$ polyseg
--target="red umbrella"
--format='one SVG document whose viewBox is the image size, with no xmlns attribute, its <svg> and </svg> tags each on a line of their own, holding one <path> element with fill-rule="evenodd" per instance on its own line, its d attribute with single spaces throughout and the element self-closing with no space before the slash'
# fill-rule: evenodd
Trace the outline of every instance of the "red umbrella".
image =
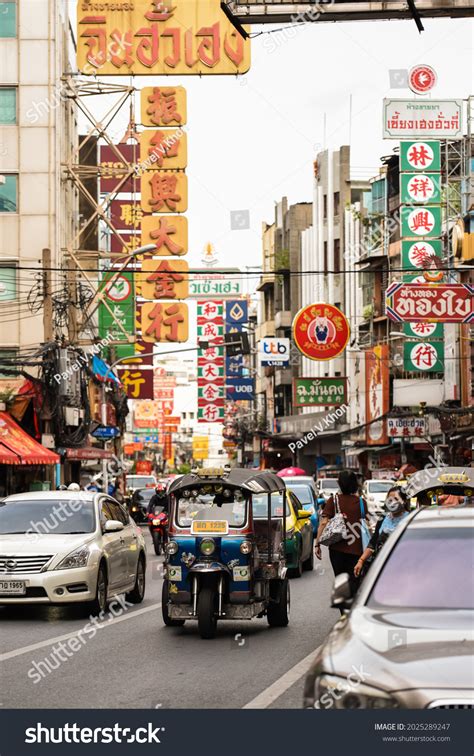
<svg viewBox="0 0 474 756">
<path fill-rule="evenodd" d="M 304 475 L 305 476 L 307 475 L 306 471 L 300 468 L 296 467 L 288 467 L 284 468 L 277 472 L 278 477 L 288 477 Z"/>
</svg>

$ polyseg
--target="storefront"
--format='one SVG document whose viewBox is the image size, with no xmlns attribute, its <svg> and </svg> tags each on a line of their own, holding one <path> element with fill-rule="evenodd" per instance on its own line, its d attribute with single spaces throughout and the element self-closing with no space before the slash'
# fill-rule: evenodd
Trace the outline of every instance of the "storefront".
<svg viewBox="0 0 474 756">
<path fill-rule="evenodd" d="M 25 432 L 8 413 L 0 411 L 0 496 L 32 490 L 47 490 L 55 487 L 55 483 L 59 475 L 59 469 L 60 457 L 56 454 L 43 446 Z M 53 471 L 52 466 L 56 466 Z"/>
</svg>

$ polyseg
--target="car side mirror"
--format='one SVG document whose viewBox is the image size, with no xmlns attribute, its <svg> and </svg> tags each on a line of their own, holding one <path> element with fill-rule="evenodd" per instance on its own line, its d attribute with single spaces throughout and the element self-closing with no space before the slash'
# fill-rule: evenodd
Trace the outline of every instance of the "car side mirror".
<svg viewBox="0 0 474 756">
<path fill-rule="evenodd" d="M 104 533 L 110 533 L 122 531 L 124 527 L 123 523 L 117 520 L 108 520 L 105 522 L 104 529 Z"/>
<path fill-rule="evenodd" d="M 303 509 L 299 509 L 297 512 L 297 515 L 298 519 L 306 519 L 310 517 L 311 517 L 311 512 L 308 511 Z"/>
<path fill-rule="evenodd" d="M 331 607 L 336 608 L 349 609 L 353 602 L 353 594 L 349 573 L 341 573 L 335 577 L 331 598 Z"/>
</svg>

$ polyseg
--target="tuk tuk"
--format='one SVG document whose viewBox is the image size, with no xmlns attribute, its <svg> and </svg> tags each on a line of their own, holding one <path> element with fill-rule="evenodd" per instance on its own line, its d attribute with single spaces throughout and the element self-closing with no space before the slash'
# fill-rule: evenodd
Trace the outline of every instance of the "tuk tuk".
<svg viewBox="0 0 474 756">
<path fill-rule="evenodd" d="M 163 623 L 168 626 L 182 626 L 188 620 L 197 621 L 201 637 L 207 639 L 215 637 L 218 620 L 248 620 L 266 616 L 271 627 L 285 627 L 289 620 L 289 589 L 285 556 L 286 525 L 284 499 L 285 483 L 272 472 L 225 467 L 198 469 L 172 482 L 169 488 L 169 519 L 162 601 Z"/>
<path fill-rule="evenodd" d="M 412 474 L 407 483 L 405 490 L 411 501 L 416 500 L 416 506 L 449 506 L 474 504 L 474 468 L 468 467 L 433 467 L 423 469 Z"/>
</svg>

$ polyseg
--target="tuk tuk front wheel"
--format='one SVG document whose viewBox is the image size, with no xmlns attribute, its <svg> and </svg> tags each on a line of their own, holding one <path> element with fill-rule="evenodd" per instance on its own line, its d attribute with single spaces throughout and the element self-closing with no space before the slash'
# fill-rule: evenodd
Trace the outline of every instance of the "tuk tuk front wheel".
<svg viewBox="0 0 474 756">
<path fill-rule="evenodd" d="M 211 639 L 215 637 L 217 627 L 216 604 L 216 599 L 217 595 L 215 589 L 209 586 L 203 586 L 198 595 L 197 609 L 198 621 L 198 629 L 202 639 Z"/>
<path fill-rule="evenodd" d="M 185 624 L 185 620 L 181 619 L 174 619 L 170 618 L 169 613 L 168 605 L 169 593 L 168 586 L 168 582 L 166 579 L 163 581 L 162 594 L 162 616 L 165 626 L 172 627 L 180 627 Z"/>
<path fill-rule="evenodd" d="M 283 627 L 287 626 L 289 622 L 290 606 L 290 589 L 288 579 L 286 578 L 283 580 L 271 580 L 270 594 L 271 600 L 267 609 L 267 620 L 270 627 Z"/>
</svg>

